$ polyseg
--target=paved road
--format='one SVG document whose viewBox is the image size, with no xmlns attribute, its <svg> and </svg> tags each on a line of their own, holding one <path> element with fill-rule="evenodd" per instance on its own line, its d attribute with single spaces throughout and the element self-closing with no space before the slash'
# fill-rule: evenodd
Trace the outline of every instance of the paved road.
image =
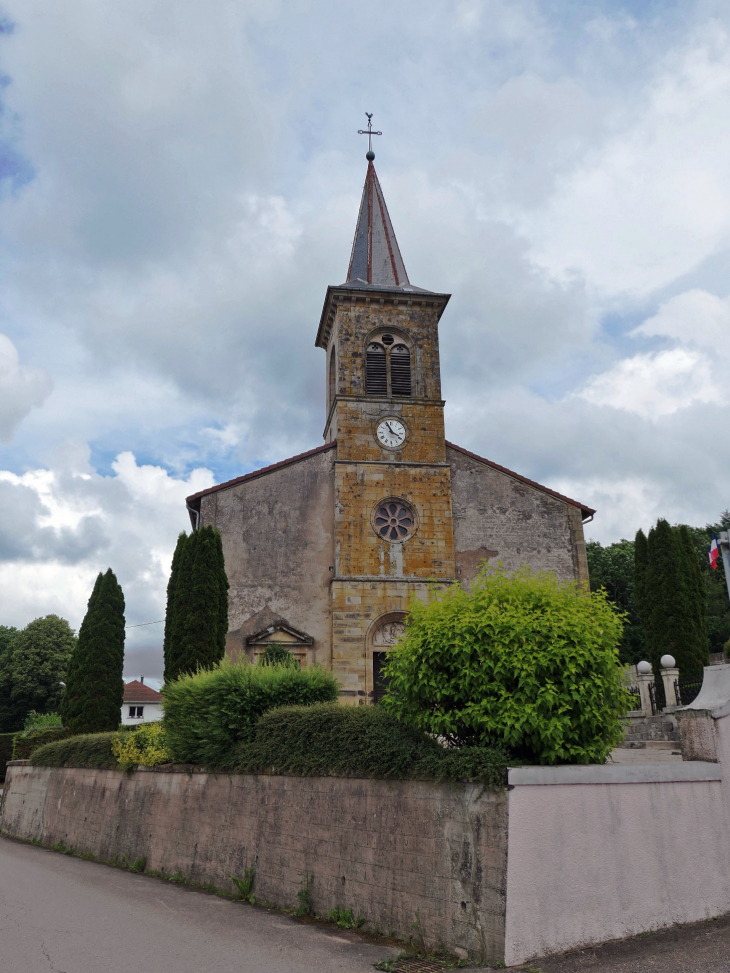
<svg viewBox="0 0 730 973">
<path fill-rule="evenodd" d="M 306 924 L 283 916 L 168 883 L 0 838 L 0 972 L 5 973 L 264 973 L 373 973 L 373 962 L 396 954 L 387 947 L 375 946 L 355 934 Z"/>
<path fill-rule="evenodd" d="M 549 959 L 538 960 L 530 965 L 544 973 L 730 973 L 730 915 L 716 920 L 691 924 L 600 946 Z"/>
<path fill-rule="evenodd" d="M 0 973 L 290 973 L 371 973 L 375 961 L 396 954 L 387 947 L 372 944 L 356 933 L 303 924 L 290 918 L 179 886 L 0 838 Z M 534 962 L 527 967 L 545 973 L 730 973 L 730 915 L 715 921 L 695 924 Z"/>
</svg>

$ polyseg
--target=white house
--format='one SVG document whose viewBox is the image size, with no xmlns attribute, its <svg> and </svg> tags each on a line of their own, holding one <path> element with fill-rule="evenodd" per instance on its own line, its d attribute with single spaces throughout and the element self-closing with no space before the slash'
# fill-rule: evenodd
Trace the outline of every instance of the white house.
<svg viewBox="0 0 730 973">
<path fill-rule="evenodd" d="M 162 698 L 161 694 L 148 686 L 144 685 L 144 675 L 139 680 L 135 680 L 126 684 L 124 688 L 123 702 L 121 714 L 121 721 L 123 725 L 134 725 L 140 723 L 148 723 L 162 719 L 163 713 Z"/>
</svg>

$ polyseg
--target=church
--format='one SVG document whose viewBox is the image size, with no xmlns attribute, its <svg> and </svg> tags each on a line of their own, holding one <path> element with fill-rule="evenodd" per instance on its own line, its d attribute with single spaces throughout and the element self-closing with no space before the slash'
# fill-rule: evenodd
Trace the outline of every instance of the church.
<svg viewBox="0 0 730 973">
<path fill-rule="evenodd" d="M 220 530 L 230 586 L 226 656 L 255 661 L 270 643 L 285 644 L 304 665 L 318 663 L 333 670 L 340 682 L 342 702 L 361 705 L 378 700 L 384 686 L 378 675 L 385 655 L 403 632 L 409 604 L 457 582 L 468 584 L 483 562 L 502 562 L 508 571 L 525 564 L 585 583 L 589 580 L 582 526 L 594 510 L 446 440 L 440 375 L 438 327 L 451 296 L 410 284 L 370 152 L 346 282 L 327 288 L 315 343 L 325 354 L 326 388 L 324 443 L 308 451 L 204 490 L 186 499 L 193 528 L 209 524 Z"/>
</svg>

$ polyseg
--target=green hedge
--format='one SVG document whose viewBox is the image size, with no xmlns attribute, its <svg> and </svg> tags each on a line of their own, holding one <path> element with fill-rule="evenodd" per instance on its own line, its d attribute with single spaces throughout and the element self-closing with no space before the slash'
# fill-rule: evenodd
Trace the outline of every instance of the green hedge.
<svg viewBox="0 0 730 973">
<path fill-rule="evenodd" d="M 14 740 L 12 760 L 28 759 L 39 748 L 49 743 L 69 737 L 70 733 L 69 728 L 59 727 L 52 727 L 37 730 L 27 733 L 17 733 Z"/>
<path fill-rule="evenodd" d="M 347 707 L 339 705 L 317 705 L 305 707 L 283 707 L 264 714 L 257 723 L 254 740 L 241 742 L 236 748 L 232 770 L 242 773 L 286 773 L 305 776 L 356 776 L 386 779 L 430 779 L 438 781 L 473 780 L 495 788 L 505 783 L 508 754 L 499 748 L 467 747 L 447 749 L 421 731 L 406 727 L 379 707 Z"/>
<path fill-rule="evenodd" d="M 335 701 L 338 697 L 338 683 L 332 674 L 318 666 L 301 669 L 295 667 L 234 665 L 225 661 L 215 668 L 183 677 L 164 686 L 165 710 L 164 722 L 167 747 L 174 762 L 195 764 L 214 769 L 230 767 L 234 756 L 234 749 L 238 741 L 252 739 L 254 726 L 261 715 L 272 708 L 284 705 L 306 705 Z"/>
<path fill-rule="evenodd" d="M 4 781 L 6 774 L 6 763 L 12 759 L 13 745 L 14 738 L 16 734 L 12 733 L 4 733 L 0 735 L 0 781 Z"/>
<path fill-rule="evenodd" d="M 30 764 L 34 766 L 66 767 L 119 770 L 119 764 L 111 749 L 112 742 L 117 736 L 116 731 L 98 734 L 78 735 L 54 742 L 48 743 L 33 752 L 30 758 Z"/>
</svg>

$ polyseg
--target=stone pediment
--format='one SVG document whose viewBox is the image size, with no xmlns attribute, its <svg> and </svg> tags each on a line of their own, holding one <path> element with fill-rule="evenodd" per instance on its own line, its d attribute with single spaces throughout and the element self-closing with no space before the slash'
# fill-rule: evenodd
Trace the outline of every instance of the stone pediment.
<svg viewBox="0 0 730 973">
<path fill-rule="evenodd" d="M 314 639 L 309 635 L 283 623 L 277 623 L 269 626 L 247 637 L 245 641 L 247 646 L 264 646 L 272 644 L 281 644 L 289 648 L 300 646 L 304 648 L 313 645 Z"/>
</svg>

